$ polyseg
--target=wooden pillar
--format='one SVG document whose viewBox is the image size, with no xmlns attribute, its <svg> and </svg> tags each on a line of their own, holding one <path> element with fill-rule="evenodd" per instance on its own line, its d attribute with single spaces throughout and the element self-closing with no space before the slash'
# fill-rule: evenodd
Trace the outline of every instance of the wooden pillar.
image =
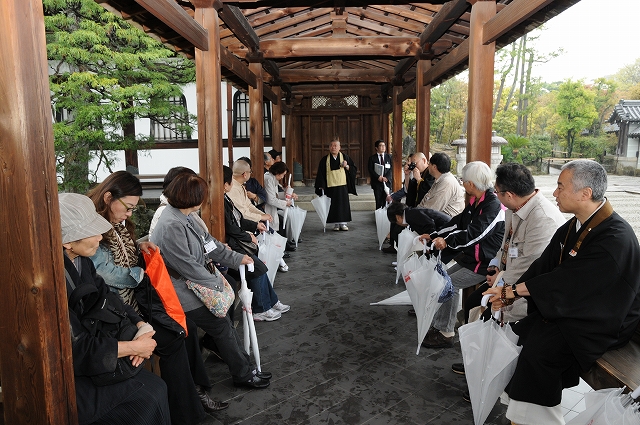
<svg viewBox="0 0 640 425">
<path fill-rule="evenodd" d="M 418 60 L 416 72 L 416 121 L 417 125 L 416 134 L 416 150 L 425 154 L 427 158 L 429 157 L 430 145 L 430 107 L 431 85 L 424 85 L 424 73 L 430 69 L 431 65 L 431 60 Z"/>
<path fill-rule="evenodd" d="M 227 94 L 227 129 L 228 127 L 227 141 L 228 157 L 229 167 L 232 167 L 234 161 L 233 156 L 233 94 L 232 85 L 229 83 L 226 84 Z"/>
<path fill-rule="evenodd" d="M 77 416 L 69 325 L 64 272 L 58 199 L 43 11 L 41 0 L 0 1 L 0 129 L 0 258 L 3 277 L 0 281 L 1 294 L 0 301 L 0 367 L 4 405 L 4 424 L 77 424 Z"/>
<path fill-rule="evenodd" d="M 494 0 L 475 0 L 468 2 L 473 4 L 471 11 L 470 31 L 468 100 L 467 151 L 467 163 L 478 160 L 482 161 L 489 165 L 491 164 L 491 142 L 494 72 L 495 42 L 483 46 L 483 32 L 484 24 L 496 14 L 496 4 Z"/>
<path fill-rule="evenodd" d="M 259 62 L 251 62 L 248 69 L 256 75 L 258 83 L 256 88 L 249 86 L 249 104 L 250 144 L 250 158 L 253 164 L 253 176 L 260 184 L 264 185 L 264 176 L 262 170 L 262 165 L 264 161 L 264 130 L 263 132 L 264 122 L 263 89 L 262 76 L 262 64 Z"/>
<path fill-rule="evenodd" d="M 198 113 L 198 146 L 200 174 L 207 182 L 209 186 L 208 198 L 203 205 L 201 214 L 212 235 L 220 240 L 225 241 L 224 224 L 223 173 L 222 148 L 222 120 L 219 21 L 218 14 L 209 1 L 193 1 L 196 7 L 194 19 L 208 31 L 209 41 L 209 51 L 203 51 L 196 48 L 196 82 Z"/>
<path fill-rule="evenodd" d="M 398 103 L 398 97 L 403 88 L 399 85 L 393 87 L 393 96 L 392 100 L 393 108 L 393 141 L 392 145 L 394 154 L 392 158 L 393 187 L 393 191 L 399 190 L 402 184 L 402 162 L 403 140 L 402 104 L 403 103 Z"/>
<path fill-rule="evenodd" d="M 278 151 L 282 151 L 283 142 L 282 129 L 282 107 L 281 100 L 282 88 L 274 85 L 273 90 L 278 99 L 278 102 L 272 104 L 272 148 Z M 287 146 L 287 152 L 286 156 L 287 162 L 292 157 Z M 292 164 L 287 163 L 291 169 L 291 172 L 293 172 Z M 286 162 L 284 157 L 281 159 Z"/>
</svg>

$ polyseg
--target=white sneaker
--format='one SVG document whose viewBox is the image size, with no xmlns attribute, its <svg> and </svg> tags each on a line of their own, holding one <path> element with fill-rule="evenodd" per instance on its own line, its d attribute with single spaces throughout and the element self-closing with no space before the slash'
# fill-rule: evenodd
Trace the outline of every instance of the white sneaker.
<svg viewBox="0 0 640 425">
<path fill-rule="evenodd" d="M 340 227 L 340 230 L 344 231 L 348 231 L 349 229 L 347 225 L 346 224 L 342 224 Z"/>
<path fill-rule="evenodd" d="M 397 261 L 395 261 L 390 264 L 393 266 L 397 266 Z"/>
<path fill-rule="evenodd" d="M 333 229 L 333 231 L 340 231 L 340 227 L 339 225 L 335 225 Z"/>
<path fill-rule="evenodd" d="M 272 308 L 272 309 L 262 313 L 254 313 L 253 316 L 253 320 L 258 322 L 263 321 L 273 321 L 277 320 L 282 317 L 281 316 L 281 312 L 277 311 Z"/>
<path fill-rule="evenodd" d="M 287 265 L 282 266 L 281 264 L 278 268 L 279 271 L 282 272 L 288 272 L 289 270 L 289 269 L 288 265 Z"/>
<path fill-rule="evenodd" d="M 278 301 L 272 308 L 271 310 L 274 310 L 280 313 L 284 313 L 289 311 L 290 309 L 290 305 L 286 305 Z"/>
</svg>

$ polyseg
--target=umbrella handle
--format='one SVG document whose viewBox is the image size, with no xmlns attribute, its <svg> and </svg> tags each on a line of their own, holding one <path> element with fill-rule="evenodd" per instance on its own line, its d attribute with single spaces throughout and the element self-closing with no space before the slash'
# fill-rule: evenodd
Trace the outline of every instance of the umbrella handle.
<svg viewBox="0 0 640 425">
<path fill-rule="evenodd" d="M 419 243 L 423 245 L 423 255 L 426 254 L 427 250 L 427 245 L 425 241 L 421 241 L 420 238 L 420 236 L 418 236 L 414 238 L 413 243 L 415 245 Z"/>
<path fill-rule="evenodd" d="M 640 387 L 639 387 L 630 394 L 631 398 L 636 399 L 639 397 L 640 397 Z"/>
<path fill-rule="evenodd" d="M 483 297 L 481 301 L 481 307 L 483 307 L 486 309 L 488 306 L 488 302 L 492 295 L 488 294 L 484 296 Z M 493 316 L 496 320 L 500 320 L 500 315 L 501 311 L 499 310 L 493 313 Z"/>
<path fill-rule="evenodd" d="M 269 232 L 270 227 L 269 220 L 266 220 L 266 231 Z"/>
</svg>

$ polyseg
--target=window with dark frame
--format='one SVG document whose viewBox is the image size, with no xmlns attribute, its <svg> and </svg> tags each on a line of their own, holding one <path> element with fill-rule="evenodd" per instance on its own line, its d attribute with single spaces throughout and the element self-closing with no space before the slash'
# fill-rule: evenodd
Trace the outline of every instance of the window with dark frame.
<svg viewBox="0 0 640 425">
<path fill-rule="evenodd" d="M 191 131 L 185 127 L 189 122 L 187 108 L 186 96 L 182 95 L 178 97 L 170 97 L 168 100 L 171 105 L 183 107 L 185 111 L 173 117 L 167 117 L 162 122 L 155 119 L 151 119 L 150 135 L 153 140 L 158 141 L 183 140 L 191 140 Z"/>
<path fill-rule="evenodd" d="M 233 101 L 233 140 L 249 140 L 250 136 L 249 121 L 249 98 L 247 94 L 239 90 L 234 94 Z M 263 102 L 264 114 L 263 112 L 264 118 L 263 135 L 264 139 L 271 139 L 272 133 L 271 103 L 268 101 Z"/>
</svg>

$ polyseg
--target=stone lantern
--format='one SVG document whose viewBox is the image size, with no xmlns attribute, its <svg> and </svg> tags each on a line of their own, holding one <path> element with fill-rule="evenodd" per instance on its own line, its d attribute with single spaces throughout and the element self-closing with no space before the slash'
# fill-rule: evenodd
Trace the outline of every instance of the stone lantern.
<svg viewBox="0 0 640 425">
<path fill-rule="evenodd" d="M 501 146 L 507 144 L 508 144 L 507 140 L 499 136 L 497 136 L 495 131 L 492 131 L 491 165 L 490 166 L 494 172 L 504 157 L 501 153 Z M 456 174 L 461 176 L 462 169 L 466 164 L 466 152 L 467 140 L 463 133 L 460 138 L 453 141 L 451 145 L 457 147 L 456 160 L 457 164 L 456 169 Z"/>
</svg>

